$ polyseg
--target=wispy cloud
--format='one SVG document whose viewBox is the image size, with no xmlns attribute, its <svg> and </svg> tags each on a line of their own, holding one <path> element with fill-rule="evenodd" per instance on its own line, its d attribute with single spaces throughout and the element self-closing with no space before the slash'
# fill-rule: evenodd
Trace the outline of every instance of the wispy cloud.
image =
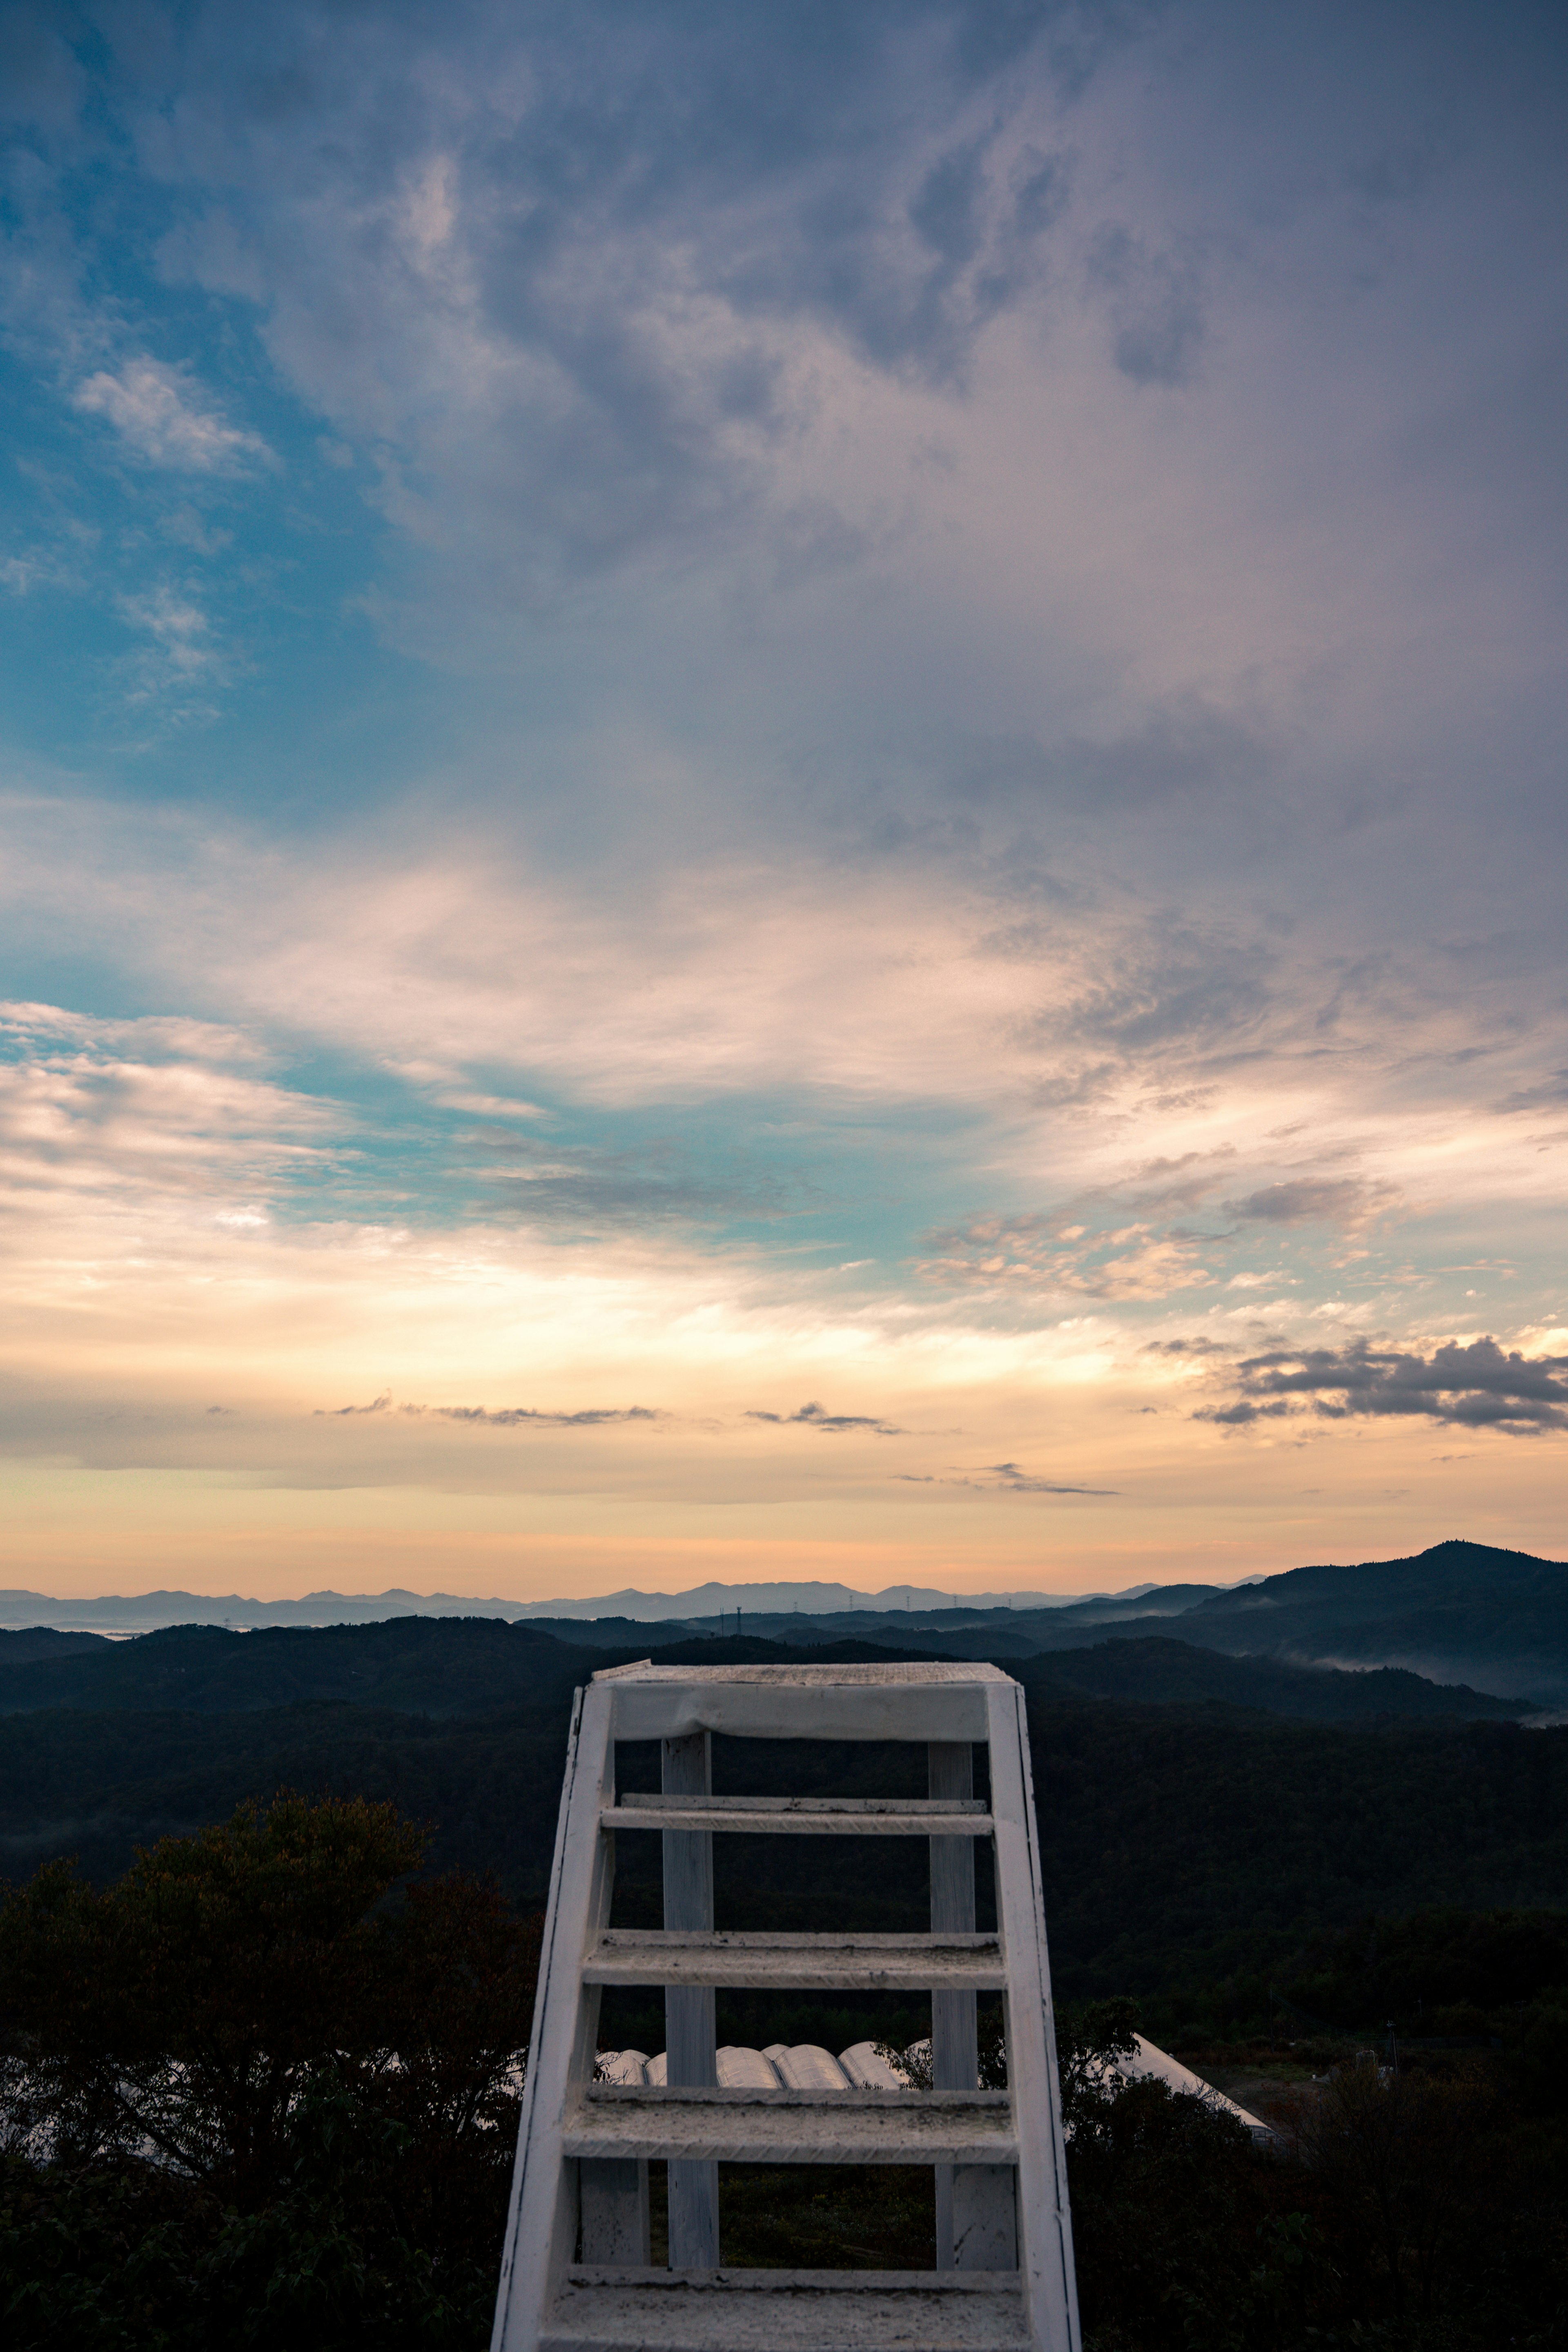
<svg viewBox="0 0 1568 2352">
<path fill-rule="evenodd" d="M 1119 1491 L 1113 1488 L 1049 1480 L 1032 1474 L 1011 1461 L 984 1466 L 973 1473 L 934 1474 L 898 1474 L 900 1484 L 956 1486 L 980 1491 L 1023 1495 L 1110 1496 Z"/>
<path fill-rule="evenodd" d="M 128 360 L 116 371 L 99 369 L 79 383 L 71 398 L 80 413 L 103 417 L 130 451 L 150 466 L 198 474 L 227 473 L 258 462 L 274 463 L 273 454 L 259 436 L 227 423 L 216 404 L 205 399 L 185 369 L 142 357 Z"/>
<path fill-rule="evenodd" d="M 1113 1301 L 1151 1300 L 1211 1283 L 1215 1278 L 1204 1260 L 1213 1237 L 1138 1223 L 1091 1232 L 1065 1215 L 982 1218 L 965 1227 L 927 1235 L 931 1255 L 915 1261 L 917 1276 L 934 1286 L 1003 1295 L 1076 1295 Z"/>
<path fill-rule="evenodd" d="M 384 1391 L 367 1404 L 316 1409 L 316 1418 L 341 1418 L 395 1413 L 415 1418 L 426 1416 L 467 1425 L 510 1429 L 545 1428 L 552 1429 L 591 1428 L 659 1421 L 668 1417 L 657 1409 L 636 1406 L 622 1408 L 595 1407 L 555 1411 L 517 1407 L 441 1406 L 410 1402 L 395 1404 L 390 1391 Z"/>
<path fill-rule="evenodd" d="M 132 706 L 171 696 L 184 704 L 188 715 L 193 695 L 208 695 L 227 675 L 228 661 L 214 636 L 210 615 L 195 595 L 171 583 L 161 582 L 143 592 L 118 599 L 121 615 L 132 629 L 144 634 L 150 643 L 122 666 Z"/>
<path fill-rule="evenodd" d="M 841 1433 L 857 1430 L 868 1430 L 880 1436 L 901 1436 L 909 1433 L 873 1415 L 830 1413 L 818 1402 L 808 1402 L 790 1414 L 761 1410 L 747 1410 L 745 1419 L 780 1426 L 805 1425 L 830 1433 Z"/>
<path fill-rule="evenodd" d="M 160 1562 L 180 1510 L 233 1540 L 379 1545 L 475 1539 L 527 1579 L 545 1544 L 631 1549 L 731 1541 L 886 1549 L 851 1580 L 1037 1578 L 1042 1511 L 1064 1580 L 1326 1558 L 1421 1511 L 1434 1424 L 1474 1421 L 1474 1458 L 1447 1465 L 1443 1525 L 1555 1527 L 1554 1452 L 1487 1438 L 1557 1429 L 1567 1039 L 1552 759 L 1563 737 L 1558 421 L 1542 368 L 1563 309 L 1564 142 L 1536 51 L 1461 8 L 1434 45 L 1412 12 L 1231 12 L 1221 41 L 1201 6 L 998 9 L 994 0 L 876 0 L 838 11 L 594 0 L 572 10 L 253 8 L 190 0 L 173 40 L 24 38 L 5 93 L 25 119 L 0 226 L 16 525 L 6 547 L 15 795 L 0 809 L 0 922 L 12 989 L 79 1007 L 14 1014 L 0 1085 L 0 1436 L 102 1468 L 198 1466 L 150 1548 Z M 1329 1455 L 1307 1520 L 1279 1462 L 1309 1441 Z M 188 1021 L 90 1021 L 92 1004 Z"/>
<path fill-rule="evenodd" d="M 1398 1188 L 1387 1183 L 1371 1183 L 1356 1179 L 1310 1176 L 1295 1178 L 1270 1184 L 1243 1198 L 1227 1200 L 1222 1204 L 1227 1213 L 1254 1222 L 1292 1226 L 1321 1223 L 1356 1230 L 1397 1205 Z"/>
<path fill-rule="evenodd" d="M 668 1417 L 658 1409 L 634 1406 L 620 1408 L 598 1407 L 564 1411 L 552 1411 L 529 1408 L 487 1408 L 466 1406 L 403 1407 L 409 1412 L 427 1411 L 440 1418 L 465 1424 L 501 1428 L 596 1428 L 621 1424 L 651 1423 Z"/>
</svg>

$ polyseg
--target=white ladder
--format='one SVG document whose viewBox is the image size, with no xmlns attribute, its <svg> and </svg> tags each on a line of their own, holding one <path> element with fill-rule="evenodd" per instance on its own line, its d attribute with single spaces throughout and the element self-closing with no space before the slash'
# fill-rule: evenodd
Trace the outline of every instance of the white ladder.
<svg viewBox="0 0 1568 2352">
<path fill-rule="evenodd" d="M 574 1703 L 491 2352 L 1079 2352 L 1079 2333 L 1024 1693 L 1011 1678 L 984 1664 L 683 1667 L 643 1664 L 597 1674 Z M 937 2169 L 937 2271 L 727 2270 L 720 2261 L 718 2163 L 931 2164 Z M 718 1988 L 929 1990 L 933 2002 L 933 2088 L 808 2091 L 719 2088 L 715 2064 L 714 1998 Z M 931 1840 L 931 1927 L 930 1935 L 715 1933 L 712 1906 L 712 1835 L 755 1832 L 920 1836 Z M 709 1765 L 711 1734 L 752 1738 L 923 1742 L 929 1749 L 929 1796 L 921 1801 L 713 1797 Z M 595 2082 L 600 1992 L 605 1984 L 666 1988 L 668 2085 Z M 665 1928 L 616 1931 L 609 1927 L 616 1829 L 663 1832 Z M 977 2088 L 976 1994 L 1003 1992 L 1008 2089 Z M 616 1799 L 616 1739 L 661 1741 L 663 1792 Z M 670 2268 L 649 2266 L 648 2159 L 668 2160 Z M 994 1845 L 998 1932 L 975 1933 L 973 1853 L 979 1837 Z M 973 1798 L 973 1748 L 989 1747 L 990 1808 Z"/>
</svg>

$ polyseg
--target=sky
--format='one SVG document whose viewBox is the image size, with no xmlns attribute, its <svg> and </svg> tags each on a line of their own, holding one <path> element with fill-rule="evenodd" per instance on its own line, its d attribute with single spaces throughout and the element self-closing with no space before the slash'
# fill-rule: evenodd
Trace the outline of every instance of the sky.
<svg viewBox="0 0 1568 2352">
<path fill-rule="evenodd" d="M 528 1599 L 730 1580 L 1071 1591 L 1405 1554 L 1453 1535 L 1560 1556 L 1568 1404 L 1568 930 L 1563 904 L 1568 218 L 1564 23 L 1552 7 L 885 1 L 536 5 L 10 4 L 0 16 L 0 1508 L 6 1582 L 52 1592 L 444 1590 Z"/>
</svg>

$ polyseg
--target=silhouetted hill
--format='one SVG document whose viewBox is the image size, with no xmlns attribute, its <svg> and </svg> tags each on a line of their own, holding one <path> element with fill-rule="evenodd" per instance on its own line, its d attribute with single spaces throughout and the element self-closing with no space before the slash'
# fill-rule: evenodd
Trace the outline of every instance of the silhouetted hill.
<svg viewBox="0 0 1568 2352">
<path fill-rule="evenodd" d="M 113 1644 L 104 1636 L 83 1631 L 61 1631 L 45 1625 L 17 1630 L 0 1629 L 0 1668 L 41 1659 L 59 1657 L 68 1654 L 112 1648 Z"/>
<path fill-rule="evenodd" d="M 531 1617 L 526 1621 L 528 1630 L 546 1633 L 570 1648 L 628 1650 L 637 1647 L 641 1654 L 693 1638 L 693 1627 L 680 1620 L 639 1621 L 620 1615 L 595 1619 Z"/>
<path fill-rule="evenodd" d="M 1529 1701 L 1498 1698 L 1463 1686 L 1439 1685 L 1409 1672 L 1389 1668 L 1353 1672 L 1300 1665 L 1260 1657 L 1234 1657 L 1167 1636 L 1120 1636 L 1086 1648 L 1051 1653 L 1008 1667 L 1028 1687 L 1036 1684 L 1068 1686 L 1092 1696 L 1158 1704 L 1223 1704 L 1305 1720 L 1348 1723 L 1386 1717 L 1515 1720 L 1532 1712 Z"/>
<path fill-rule="evenodd" d="M 1403 1667 L 1439 1680 L 1469 1682 L 1479 1688 L 1556 1704 L 1568 1698 L 1568 1567 L 1522 1553 L 1464 1541 L 1449 1541 L 1408 1559 L 1345 1566 L 1308 1566 L 1200 1602 L 1179 1620 L 1182 1638 L 1213 1648 L 1332 1664 L 1353 1661 Z"/>
<path fill-rule="evenodd" d="M 342 1702 L 436 1715 L 474 1714 L 574 1686 L 605 1661 L 605 1652 L 572 1649 L 530 1625 L 486 1620 L 404 1618 L 371 1624 L 230 1632 L 207 1626 L 176 1627 L 95 1646 L 91 1651 L 0 1665 L 0 1714 L 43 1708 L 157 1709 L 220 1713 L 323 1702 Z"/>
<path fill-rule="evenodd" d="M 1568 1703 L 1568 1568 L 1522 1553 L 1456 1539 L 1396 1560 L 1304 1567 L 1237 1588 L 1187 1585 L 1052 1608 L 857 1611 L 815 1620 L 790 1616 L 745 1617 L 747 1633 L 807 1644 L 855 1636 L 882 1644 L 918 1643 L 937 1655 L 1013 1662 L 1085 1646 L 1088 1628 L 1103 1625 L 1130 1639 L 1166 1635 L 1213 1652 L 1305 1664 L 1386 1667 L 1488 1695 L 1552 1706 Z"/>
<path fill-rule="evenodd" d="M 649 1642 L 646 1626 L 599 1622 L 603 1644 L 572 1646 L 531 1622 L 403 1617 L 374 1624 L 229 1632 L 207 1626 L 172 1628 L 118 1642 L 58 1634 L 55 1648 L 15 1661 L 0 1646 L 0 1714 L 66 1707 L 216 1714 L 306 1705 L 343 1704 L 440 1717 L 478 1715 L 567 1692 L 601 1665 L 654 1653 L 668 1663 L 783 1659 L 803 1654 L 824 1663 L 961 1655 L 993 1659 L 1029 1680 L 1033 1665 L 1058 1683 L 1093 1695 L 1164 1704 L 1223 1703 L 1311 1720 L 1347 1721 L 1381 1715 L 1509 1717 L 1529 1712 L 1528 1701 L 1500 1700 L 1469 1689 L 1441 1687 L 1407 1672 L 1347 1674 L 1257 1657 L 1235 1657 L 1170 1636 L 1119 1632 L 1108 1641 L 1051 1651 L 1047 1656 L 1005 1639 L 1007 1629 L 894 1645 L 884 1640 L 817 1641 L 803 1652 L 753 1635 L 722 1642 L 672 1628 L 681 1638 Z"/>
</svg>

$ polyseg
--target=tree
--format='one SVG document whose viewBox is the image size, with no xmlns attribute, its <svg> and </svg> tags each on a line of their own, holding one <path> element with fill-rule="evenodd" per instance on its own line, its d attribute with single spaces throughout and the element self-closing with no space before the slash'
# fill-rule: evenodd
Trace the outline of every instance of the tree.
<svg viewBox="0 0 1568 2352">
<path fill-rule="evenodd" d="M 296 2179 L 305 2113 L 315 2133 L 357 2131 L 357 2168 L 396 2228 L 463 2240 L 503 2202 L 539 1957 L 540 1923 L 514 1919 L 492 1883 L 458 1874 L 412 1882 L 426 1836 L 390 1805 L 354 1800 L 310 1801 L 285 1790 L 268 1804 L 243 1805 L 228 1822 L 142 1850 L 120 1883 L 99 1893 L 68 1862 L 48 1864 L 0 1904 L 0 2014 L 5 2145 L 72 2169 L 142 2161 L 254 2211 Z"/>
</svg>

